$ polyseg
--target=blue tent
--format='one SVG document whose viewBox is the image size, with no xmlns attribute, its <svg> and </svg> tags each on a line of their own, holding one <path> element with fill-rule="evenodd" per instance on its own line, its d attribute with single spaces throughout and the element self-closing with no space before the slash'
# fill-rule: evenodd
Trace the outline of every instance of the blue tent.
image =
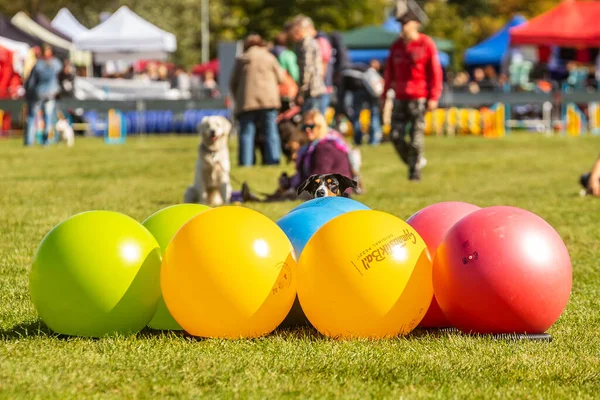
<svg viewBox="0 0 600 400">
<path fill-rule="evenodd" d="M 473 47 L 466 50 L 464 57 L 465 64 L 468 66 L 481 65 L 490 65 L 499 66 L 502 62 L 504 56 L 509 48 L 510 38 L 509 30 L 513 27 L 523 24 L 527 21 L 523 16 L 517 15 L 510 20 L 503 28 L 487 39 Z"/>
<path fill-rule="evenodd" d="M 383 24 L 382 27 L 388 31 L 393 32 L 399 34 L 401 31 L 401 23 L 396 20 L 394 16 L 389 16 Z"/>
<path fill-rule="evenodd" d="M 389 49 L 350 49 L 349 54 L 350 60 L 354 63 L 364 63 L 368 64 L 371 60 L 375 59 L 379 61 L 384 64 L 389 55 Z M 438 53 L 442 67 L 445 68 L 450 64 L 450 58 L 448 54 L 440 51 Z"/>
</svg>

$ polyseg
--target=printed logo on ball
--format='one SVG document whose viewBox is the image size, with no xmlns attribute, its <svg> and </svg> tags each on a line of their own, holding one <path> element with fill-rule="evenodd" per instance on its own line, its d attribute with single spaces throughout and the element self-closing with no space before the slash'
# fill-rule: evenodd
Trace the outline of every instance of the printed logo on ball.
<svg viewBox="0 0 600 400">
<path fill-rule="evenodd" d="M 358 272 L 362 275 L 363 271 L 367 271 L 372 268 L 374 263 L 378 263 L 383 261 L 390 256 L 399 256 L 402 249 L 408 244 L 416 244 L 417 238 L 415 234 L 406 228 L 401 235 L 389 234 L 370 245 L 370 246 L 359 253 L 356 257 L 356 262 L 352 260 L 352 263 Z"/>
<path fill-rule="evenodd" d="M 274 295 L 285 289 L 289 288 L 291 284 L 292 280 L 292 274 L 290 266 L 285 262 L 280 262 L 274 267 L 280 270 L 280 273 L 271 291 L 271 294 Z"/>
</svg>

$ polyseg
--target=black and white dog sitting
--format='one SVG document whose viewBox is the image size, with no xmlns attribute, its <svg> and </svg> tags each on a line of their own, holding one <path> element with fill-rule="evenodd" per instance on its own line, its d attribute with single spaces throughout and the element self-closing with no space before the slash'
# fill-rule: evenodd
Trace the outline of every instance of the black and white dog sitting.
<svg viewBox="0 0 600 400">
<path fill-rule="evenodd" d="M 309 193 L 314 200 L 314 198 L 329 197 L 348 197 L 346 190 L 351 188 L 355 190 L 358 186 L 358 183 L 350 178 L 340 174 L 324 174 L 320 175 L 312 175 L 297 188 L 297 195 L 300 196 L 305 191 Z"/>
</svg>

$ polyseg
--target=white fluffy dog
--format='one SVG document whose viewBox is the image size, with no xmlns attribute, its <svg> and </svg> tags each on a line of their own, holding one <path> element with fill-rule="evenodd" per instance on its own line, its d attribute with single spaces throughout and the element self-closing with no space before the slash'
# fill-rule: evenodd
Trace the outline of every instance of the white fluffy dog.
<svg viewBox="0 0 600 400">
<path fill-rule="evenodd" d="M 229 173 L 231 168 L 229 155 L 228 140 L 232 125 L 224 116 L 209 116 L 203 118 L 197 128 L 201 137 L 195 171 L 194 185 L 188 187 L 184 196 L 184 203 L 200 203 L 212 206 L 219 206 L 230 202 L 232 190 Z"/>
<path fill-rule="evenodd" d="M 61 141 L 66 141 L 68 147 L 72 147 L 74 145 L 75 135 L 73 129 L 69 123 L 66 118 L 59 118 L 55 125 L 55 131 Z"/>
</svg>

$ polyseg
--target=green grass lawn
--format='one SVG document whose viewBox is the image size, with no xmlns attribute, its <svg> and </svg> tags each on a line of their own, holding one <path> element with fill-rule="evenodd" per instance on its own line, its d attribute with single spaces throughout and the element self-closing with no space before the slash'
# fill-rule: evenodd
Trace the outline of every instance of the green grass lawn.
<svg viewBox="0 0 600 400">
<path fill-rule="evenodd" d="M 75 213 L 95 209 L 117 210 L 141 221 L 161 208 L 181 201 L 185 189 L 192 179 L 198 139 L 176 137 L 128 139 L 124 146 L 108 146 L 95 139 L 79 139 L 72 150 L 62 146 L 24 149 L 18 140 L 0 141 L 0 398 L 280 398 L 485 398 L 599 398 L 600 392 L 600 200 L 579 197 L 578 176 L 591 166 L 600 149 L 600 137 L 572 138 L 517 135 L 496 141 L 471 137 L 427 139 L 427 164 L 421 184 L 410 184 L 390 144 L 364 150 L 364 176 L 368 192 L 358 199 L 369 206 L 405 219 L 421 208 L 438 201 L 467 201 L 481 206 L 510 205 L 525 208 L 545 218 L 561 234 L 571 254 L 574 275 L 572 296 L 566 310 L 550 331 L 554 338 L 553 343 L 499 342 L 452 333 L 439 334 L 416 332 L 405 338 L 377 341 L 338 341 L 324 338 L 310 330 L 277 332 L 263 339 L 234 341 L 193 339 L 174 333 L 142 332 L 134 336 L 93 339 L 55 337 L 39 321 L 28 294 L 28 271 L 36 248 L 49 229 Z M 235 179 L 249 181 L 254 190 L 273 191 L 280 168 L 233 169 Z M 295 206 L 295 202 L 251 206 L 276 220 Z"/>
</svg>

